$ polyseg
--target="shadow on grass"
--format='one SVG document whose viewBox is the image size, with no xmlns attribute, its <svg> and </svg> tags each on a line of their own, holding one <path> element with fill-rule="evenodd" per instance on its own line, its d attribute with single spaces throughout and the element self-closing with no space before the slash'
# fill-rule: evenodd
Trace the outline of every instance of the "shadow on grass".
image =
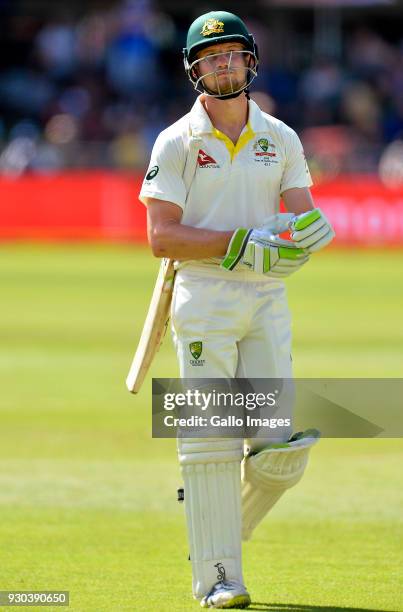
<svg viewBox="0 0 403 612">
<path fill-rule="evenodd" d="M 253 602 L 246 610 L 253 610 L 265 612 L 397 612 L 395 611 L 390 611 L 375 609 L 345 607 L 325 606 L 321 606 L 298 604 L 279 604 L 273 603 Z"/>
</svg>

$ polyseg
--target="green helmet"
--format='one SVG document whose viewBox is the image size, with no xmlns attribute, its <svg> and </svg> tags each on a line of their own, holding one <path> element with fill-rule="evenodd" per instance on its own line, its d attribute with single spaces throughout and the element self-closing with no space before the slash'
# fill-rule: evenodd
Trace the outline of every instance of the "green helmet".
<svg viewBox="0 0 403 612">
<path fill-rule="evenodd" d="M 245 86 L 243 89 L 247 88 L 257 73 L 258 57 L 258 50 L 253 35 L 249 33 L 243 21 L 237 16 L 231 13 L 224 11 L 212 11 L 198 17 L 190 26 L 188 32 L 186 46 L 183 50 L 185 69 L 191 81 L 197 90 L 198 80 L 192 69 L 192 65 L 195 60 L 197 53 L 202 49 L 214 44 L 233 42 L 239 42 L 243 44 L 245 48 L 254 58 L 253 68 L 248 73 Z M 218 97 L 235 97 L 235 95 L 228 96 L 215 96 Z M 238 95 L 239 95 L 240 91 L 235 94 Z"/>
</svg>

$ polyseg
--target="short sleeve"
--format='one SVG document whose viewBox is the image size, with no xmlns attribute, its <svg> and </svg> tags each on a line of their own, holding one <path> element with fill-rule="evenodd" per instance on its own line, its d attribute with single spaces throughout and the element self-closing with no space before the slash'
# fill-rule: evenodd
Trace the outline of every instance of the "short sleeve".
<svg viewBox="0 0 403 612">
<path fill-rule="evenodd" d="M 298 136 L 291 128 L 290 131 L 286 138 L 286 158 L 285 167 L 282 178 L 280 188 L 280 193 L 282 193 L 288 189 L 309 187 L 313 184 L 305 156 L 302 144 Z"/>
<path fill-rule="evenodd" d="M 163 131 L 158 137 L 153 148 L 149 165 L 140 191 L 139 198 L 145 204 L 144 198 L 149 197 L 168 201 L 178 205 L 184 210 L 186 199 L 186 188 L 183 180 L 184 158 L 185 153 L 182 140 L 170 137 Z"/>
</svg>

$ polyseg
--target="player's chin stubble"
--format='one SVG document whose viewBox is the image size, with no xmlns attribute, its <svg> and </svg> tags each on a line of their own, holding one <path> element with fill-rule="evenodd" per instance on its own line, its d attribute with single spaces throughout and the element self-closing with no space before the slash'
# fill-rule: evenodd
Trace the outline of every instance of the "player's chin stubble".
<svg viewBox="0 0 403 612">
<path fill-rule="evenodd" d="M 231 80 L 228 75 L 225 74 L 218 78 L 218 83 L 214 78 L 212 87 L 208 87 L 208 84 L 205 85 L 213 92 L 222 95 L 229 94 L 236 91 L 242 87 L 245 83 L 245 79 L 240 79 L 234 74 L 231 75 Z"/>
</svg>

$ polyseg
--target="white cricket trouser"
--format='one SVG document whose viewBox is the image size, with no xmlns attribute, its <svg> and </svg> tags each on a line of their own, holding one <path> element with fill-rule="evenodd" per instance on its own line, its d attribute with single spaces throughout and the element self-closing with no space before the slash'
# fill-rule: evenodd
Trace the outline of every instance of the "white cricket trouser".
<svg viewBox="0 0 403 612">
<path fill-rule="evenodd" d="M 231 271 L 179 269 L 176 276 L 171 310 L 173 339 L 179 364 L 181 378 L 292 378 L 290 317 L 284 284 L 276 279 L 267 278 L 256 280 L 256 276 L 246 271 L 238 274 L 236 280 L 231 279 Z M 195 342 L 202 342 L 200 357 L 195 359 L 190 345 Z"/>
<path fill-rule="evenodd" d="M 234 274 L 191 267 L 178 270 L 176 277 L 171 310 L 172 332 L 182 378 L 292 378 L 290 347 L 291 342 L 290 319 L 283 282 L 273 279 L 262 279 L 248 272 Z M 242 511 L 240 462 L 243 456 L 243 440 L 219 439 L 178 439 L 178 454 L 185 485 L 185 504 L 193 579 L 193 593 L 198 600 L 208 593 L 214 584 L 222 578 L 243 583 L 241 556 Z"/>
</svg>

